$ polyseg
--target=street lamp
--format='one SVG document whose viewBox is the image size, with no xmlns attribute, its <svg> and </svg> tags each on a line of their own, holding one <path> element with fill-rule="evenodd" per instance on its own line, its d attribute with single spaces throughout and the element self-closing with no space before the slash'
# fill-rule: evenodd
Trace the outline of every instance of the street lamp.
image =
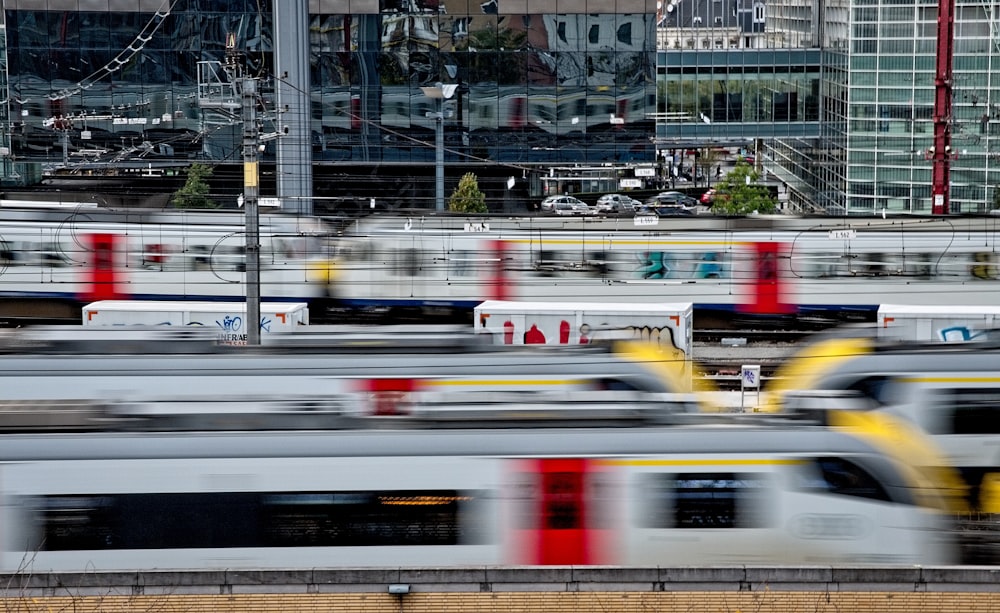
<svg viewBox="0 0 1000 613">
<path fill-rule="evenodd" d="M 427 97 L 437 101 L 437 112 L 427 112 L 426 116 L 435 120 L 436 177 L 436 198 L 435 202 L 437 211 L 444 211 L 444 133 L 443 129 L 444 109 L 444 101 L 451 98 L 459 85 L 455 84 L 445 85 L 439 82 L 432 86 L 421 87 L 423 94 Z"/>
</svg>

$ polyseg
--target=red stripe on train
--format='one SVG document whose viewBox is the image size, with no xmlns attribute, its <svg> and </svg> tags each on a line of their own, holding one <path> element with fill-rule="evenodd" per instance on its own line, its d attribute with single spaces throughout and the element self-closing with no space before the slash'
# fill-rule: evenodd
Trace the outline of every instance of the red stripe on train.
<svg viewBox="0 0 1000 613">
<path fill-rule="evenodd" d="M 602 474 L 591 460 L 568 458 L 517 461 L 515 487 L 512 495 L 515 499 L 513 523 L 514 534 L 512 562 L 520 564 L 555 565 L 588 565 L 613 563 L 608 546 L 611 534 L 601 503 L 593 494 L 602 489 L 595 486 Z"/>
<path fill-rule="evenodd" d="M 509 300 L 513 299 L 510 289 L 512 285 L 511 281 L 507 278 L 505 264 L 507 245 L 504 240 L 492 240 L 490 247 L 490 251 L 493 257 L 490 275 L 486 280 L 489 291 L 489 300 Z"/>
<path fill-rule="evenodd" d="M 745 312 L 760 314 L 782 314 L 794 312 L 794 306 L 789 299 L 787 250 L 782 243 L 772 242 L 757 242 L 751 257 L 754 264 L 754 279 L 750 291 L 741 308 Z"/>
<path fill-rule="evenodd" d="M 90 255 L 84 278 L 84 286 L 80 294 L 81 300 L 88 301 L 119 299 L 124 297 L 121 288 L 121 282 L 116 265 L 121 249 L 121 239 L 117 235 L 105 233 L 97 233 L 86 236 Z"/>
</svg>

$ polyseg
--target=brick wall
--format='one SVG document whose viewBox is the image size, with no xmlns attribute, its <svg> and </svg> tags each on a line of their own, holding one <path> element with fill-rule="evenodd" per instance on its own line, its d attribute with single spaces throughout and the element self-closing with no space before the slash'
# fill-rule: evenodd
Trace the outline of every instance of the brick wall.
<svg viewBox="0 0 1000 613">
<path fill-rule="evenodd" d="M 2 598 L 3 611 L 22 613 L 312 613 L 572 613 L 899 613 L 994 612 L 1000 605 L 1000 598 L 994 593 L 940 592 L 768 592 L 607 592 L 415 593 L 400 597 L 382 594 L 264 594 L 136 596 L 132 595 L 25 597 Z"/>
<path fill-rule="evenodd" d="M 906 567 L 894 568 L 592 568 L 546 567 L 534 568 L 401 569 L 27 574 L 0 575 L 0 613 L 535 613 L 924 613 L 1000 611 L 1000 567 L 936 568 Z M 389 594 L 390 585 L 409 591 L 402 595 Z"/>
</svg>

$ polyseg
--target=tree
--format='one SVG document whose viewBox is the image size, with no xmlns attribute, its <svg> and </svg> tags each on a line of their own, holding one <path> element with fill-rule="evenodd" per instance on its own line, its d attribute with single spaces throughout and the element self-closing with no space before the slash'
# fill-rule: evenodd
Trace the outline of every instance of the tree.
<svg viewBox="0 0 1000 613">
<path fill-rule="evenodd" d="M 706 147 L 699 150 L 699 157 L 698 161 L 706 180 L 707 184 L 711 186 L 714 171 L 721 157 L 719 152 L 716 148 Z"/>
<path fill-rule="evenodd" d="M 479 190 L 477 178 L 474 173 L 466 173 L 460 180 L 458 186 L 451 196 L 449 202 L 449 211 L 461 213 L 486 213 L 488 210 L 485 200 L 485 195 Z"/>
<path fill-rule="evenodd" d="M 174 193 L 171 203 L 175 209 L 212 209 L 219 208 L 219 204 L 209 197 L 209 186 L 206 180 L 212 175 L 213 169 L 209 166 L 195 162 L 187 169 L 187 179 L 184 185 Z"/>
<path fill-rule="evenodd" d="M 759 173 L 745 162 L 738 162 L 733 170 L 728 173 L 723 179 L 716 184 L 716 194 L 713 200 L 712 209 L 713 213 L 723 215 L 744 215 L 754 213 L 766 214 L 775 212 L 777 208 L 777 202 L 770 194 L 766 187 L 758 185 Z"/>
</svg>

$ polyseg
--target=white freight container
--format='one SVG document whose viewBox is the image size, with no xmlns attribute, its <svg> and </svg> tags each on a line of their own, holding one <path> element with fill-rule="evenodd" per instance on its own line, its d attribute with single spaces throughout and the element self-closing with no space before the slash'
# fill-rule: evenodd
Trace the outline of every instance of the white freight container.
<svg viewBox="0 0 1000 613">
<path fill-rule="evenodd" d="M 474 313 L 475 332 L 492 335 L 496 344 L 526 344 L 573 345 L 613 339 L 632 338 L 651 341 L 659 345 L 661 349 L 677 352 L 682 359 L 690 361 L 692 354 L 692 325 L 693 309 L 691 303 L 664 304 L 648 303 L 578 303 L 497 301 L 486 301 L 477 306 Z"/>
<path fill-rule="evenodd" d="M 877 334 L 879 338 L 895 340 L 961 342 L 986 339 L 990 331 L 1000 328 L 1000 307 L 982 306 L 928 306 L 894 305 L 885 304 L 880 306 L 877 316 Z"/>
<path fill-rule="evenodd" d="M 83 326 L 161 325 L 166 326 L 200 326 L 216 329 L 218 343 L 229 345 L 246 345 L 247 338 L 246 304 L 238 302 L 137 301 L 119 301 L 110 300 L 91 303 L 83 308 Z M 262 337 L 272 332 L 288 332 L 309 323 L 308 305 L 304 303 L 263 302 L 260 307 L 260 331 Z"/>
</svg>

